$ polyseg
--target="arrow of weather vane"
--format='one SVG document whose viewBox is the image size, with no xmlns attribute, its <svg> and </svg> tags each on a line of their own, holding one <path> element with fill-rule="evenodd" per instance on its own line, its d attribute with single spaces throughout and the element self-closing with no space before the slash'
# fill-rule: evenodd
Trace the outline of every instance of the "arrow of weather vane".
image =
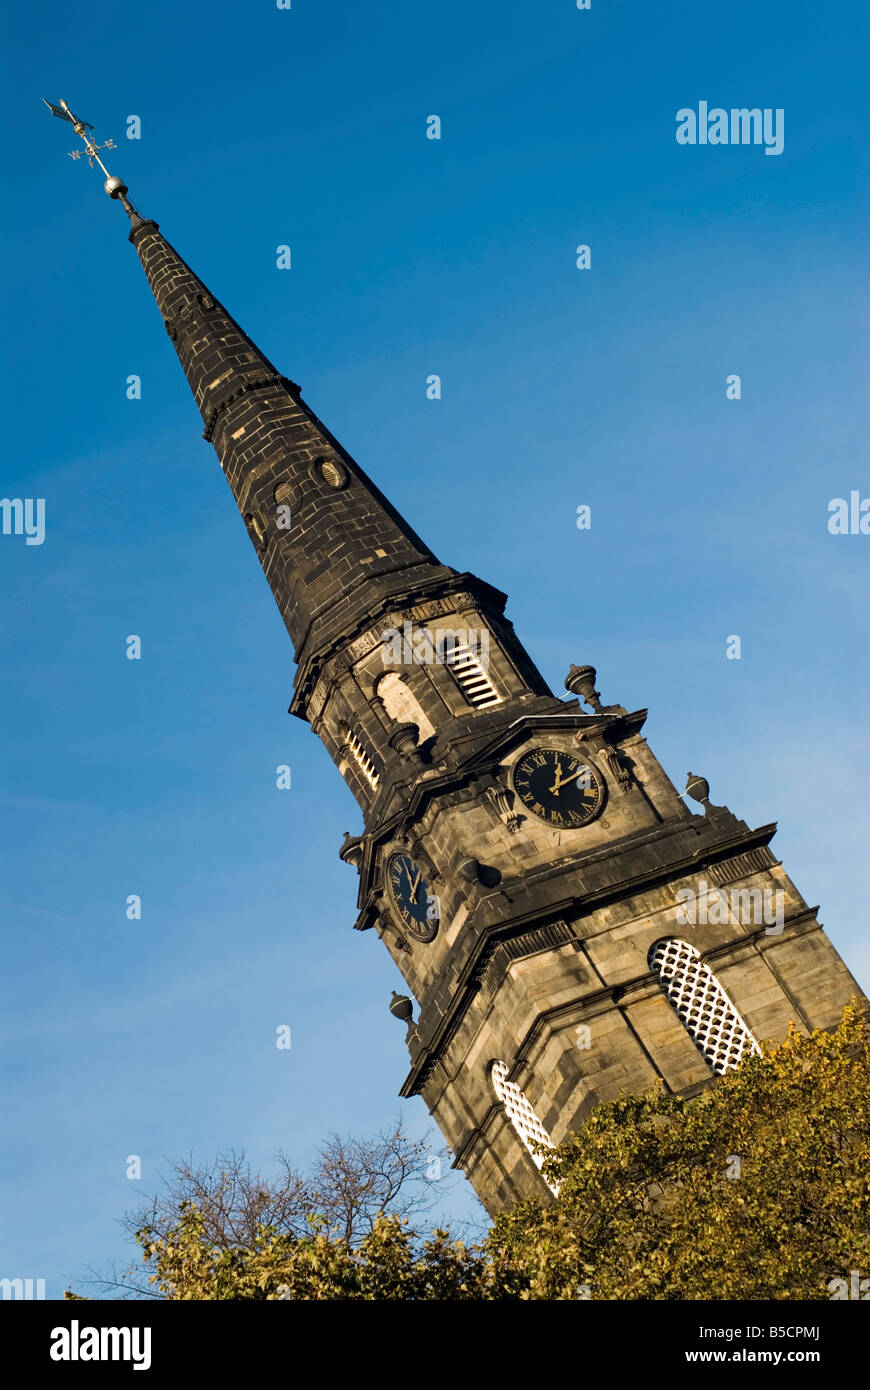
<svg viewBox="0 0 870 1390">
<path fill-rule="evenodd" d="M 74 114 L 65 100 L 61 98 L 58 106 L 42 98 L 52 115 L 72 124 L 75 132 L 83 142 L 90 167 L 97 163 L 105 176 L 105 191 L 113 199 L 119 200 L 130 217 L 137 218 L 138 214 L 127 196 L 128 190 L 122 178 L 111 175 L 100 157 L 100 151 L 118 148 L 112 139 L 98 144 L 90 133 L 94 127 Z M 84 151 L 76 150 L 69 153 L 71 158 L 79 159 Z"/>
</svg>

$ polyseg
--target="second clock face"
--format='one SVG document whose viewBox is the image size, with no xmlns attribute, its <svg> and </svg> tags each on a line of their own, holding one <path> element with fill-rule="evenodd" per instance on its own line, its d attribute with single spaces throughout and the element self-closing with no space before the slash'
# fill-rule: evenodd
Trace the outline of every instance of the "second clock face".
<svg viewBox="0 0 870 1390">
<path fill-rule="evenodd" d="M 394 855 L 389 862 L 388 877 L 394 905 L 406 931 L 420 941 L 430 941 L 438 930 L 437 898 L 430 893 L 421 869 L 409 854 L 400 853 Z"/>
<path fill-rule="evenodd" d="M 515 766 L 513 774 L 514 790 L 524 806 L 552 826 L 560 828 L 576 828 L 587 823 L 597 815 L 603 805 L 604 787 L 602 780 L 589 765 L 571 754 L 559 750 L 540 748 L 526 753 Z"/>
</svg>

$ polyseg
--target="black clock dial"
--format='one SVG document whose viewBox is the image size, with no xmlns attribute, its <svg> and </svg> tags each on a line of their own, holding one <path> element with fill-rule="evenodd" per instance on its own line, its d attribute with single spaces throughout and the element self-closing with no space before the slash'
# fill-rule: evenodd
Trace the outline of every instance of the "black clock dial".
<svg viewBox="0 0 870 1390">
<path fill-rule="evenodd" d="M 560 828 L 574 828 L 584 825 L 596 816 L 603 806 L 604 784 L 600 776 L 586 763 L 569 753 L 559 750 L 539 748 L 526 753 L 515 766 L 513 776 L 514 790 L 524 806 L 552 826 Z"/>
<path fill-rule="evenodd" d="M 434 937 L 438 929 L 437 898 L 431 894 L 420 867 L 410 855 L 399 852 L 390 859 L 388 869 L 388 879 L 392 898 L 398 915 L 406 931 L 418 940 L 429 941 Z"/>
</svg>

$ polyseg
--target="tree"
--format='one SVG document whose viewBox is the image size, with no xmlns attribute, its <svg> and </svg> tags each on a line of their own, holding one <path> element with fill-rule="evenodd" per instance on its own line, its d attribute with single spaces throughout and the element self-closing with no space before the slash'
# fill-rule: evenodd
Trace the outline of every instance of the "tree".
<svg viewBox="0 0 870 1390">
<path fill-rule="evenodd" d="M 322 1219 L 327 1231 L 352 1246 L 363 1236 L 372 1234 L 377 1218 L 387 1213 L 405 1219 L 428 1210 L 434 1202 L 434 1179 L 428 1175 L 432 1155 L 426 1140 L 411 1141 L 404 1131 L 400 1120 L 390 1130 L 379 1133 L 374 1140 L 362 1141 L 333 1133 L 319 1151 L 317 1161 L 309 1179 L 309 1211 L 315 1211 Z"/>
<path fill-rule="evenodd" d="M 762 1057 L 751 1056 L 697 1098 L 687 1101 L 659 1092 L 598 1107 L 582 1130 L 562 1143 L 545 1164 L 546 1175 L 560 1189 L 556 1202 L 528 1201 L 496 1219 L 488 1251 L 520 1297 L 554 1299 L 827 1299 L 830 1280 L 870 1267 L 870 1034 L 857 1001 L 852 1001 L 836 1031 L 802 1035 L 792 1027 L 782 1044 L 766 1044 Z"/>
<path fill-rule="evenodd" d="M 255 1247 L 261 1228 L 296 1240 L 312 1234 L 309 1217 L 314 1215 L 319 1233 L 353 1248 L 372 1233 L 378 1216 L 415 1217 L 429 1209 L 436 1199 L 435 1182 L 428 1174 L 432 1151 L 427 1138 L 411 1140 L 399 1119 L 389 1128 L 363 1140 L 334 1133 L 323 1143 L 309 1172 L 303 1175 L 284 1152 L 277 1155 L 277 1173 L 270 1178 L 252 1170 L 244 1150 L 220 1152 L 212 1162 L 196 1163 L 192 1157 L 170 1161 L 159 1192 L 141 1202 L 122 1218 L 122 1226 L 134 1240 L 145 1229 L 156 1249 L 179 1226 L 180 1212 L 197 1211 L 196 1229 L 203 1244 L 216 1253 Z M 107 1297 L 160 1297 L 151 1279 L 155 1263 L 150 1256 L 139 1266 L 92 1275 L 86 1282 Z M 184 1231 L 191 1232 L 194 1226 L 188 1219 Z"/>
<path fill-rule="evenodd" d="M 171 1194 L 181 1203 L 151 1205 L 137 1233 L 152 1296 L 176 1299 L 679 1299 L 828 1299 L 833 1281 L 870 1268 L 870 1031 L 857 1001 L 852 1001 L 836 1031 L 803 1035 L 792 1027 L 783 1043 L 769 1043 L 693 1100 L 656 1090 L 598 1106 L 582 1128 L 545 1156 L 544 1171 L 559 1195 L 525 1202 L 500 1215 L 483 1243 L 467 1246 L 440 1228 L 424 1240 L 408 1222 L 416 1206 L 414 1148 L 399 1129 L 361 1146 L 333 1136 L 322 1153 L 315 1181 L 301 1180 L 287 1167 L 277 1190 L 230 1167 L 195 1176 L 185 1167 Z"/>
<path fill-rule="evenodd" d="M 180 1300 L 424 1300 L 488 1299 L 497 1296 L 493 1265 L 478 1250 L 450 1240 L 447 1231 L 436 1230 L 422 1243 L 407 1227 L 407 1217 L 379 1215 L 357 1246 L 325 1232 L 317 1218 L 312 1219 L 309 1234 L 299 1237 L 261 1227 L 252 1243 L 243 1247 L 218 1246 L 207 1238 L 201 1213 L 186 1204 L 174 1229 L 162 1237 L 145 1228 L 138 1235 L 145 1259 L 155 1266 L 152 1277 L 162 1297 Z"/>
</svg>

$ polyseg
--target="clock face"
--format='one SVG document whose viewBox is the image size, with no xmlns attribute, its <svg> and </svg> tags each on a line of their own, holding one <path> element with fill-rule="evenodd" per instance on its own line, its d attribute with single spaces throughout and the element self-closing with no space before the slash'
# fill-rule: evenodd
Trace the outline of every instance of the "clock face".
<svg viewBox="0 0 870 1390">
<path fill-rule="evenodd" d="M 436 934 L 438 927 L 438 909 L 437 898 L 431 894 L 420 867 L 410 855 L 401 852 L 389 859 L 388 878 L 392 898 L 398 915 L 406 931 L 419 941 L 431 941 Z"/>
<path fill-rule="evenodd" d="M 557 828 L 575 828 L 585 825 L 595 817 L 603 806 L 604 782 L 588 764 L 563 750 L 539 748 L 526 753 L 515 766 L 513 774 L 514 789 L 521 802 L 538 817 Z"/>
</svg>

